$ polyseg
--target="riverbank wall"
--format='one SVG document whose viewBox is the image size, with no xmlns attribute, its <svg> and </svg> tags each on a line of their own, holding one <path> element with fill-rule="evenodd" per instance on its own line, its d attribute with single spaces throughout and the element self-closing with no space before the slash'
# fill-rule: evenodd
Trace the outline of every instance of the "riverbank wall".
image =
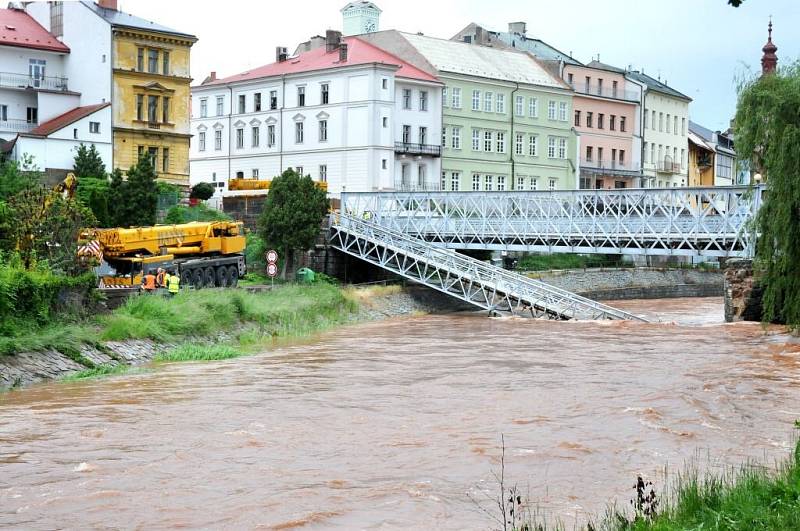
<svg viewBox="0 0 800 531">
<path fill-rule="evenodd" d="M 63 378 L 71 374 L 97 367 L 115 367 L 121 365 L 142 365 L 151 362 L 157 354 L 175 347 L 177 345 L 145 340 L 107 341 L 97 345 L 84 345 L 74 351 L 62 352 L 52 349 L 28 352 L 20 352 L 0 357 L 0 390 L 30 385 L 38 382 Z M 358 301 L 358 310 L 348 318 L 348 322 L 354 323 L 427 313 L 445 313 L 474 308 L 439 292 L 417 285 L 404 287 L 378 288 L 365 287 L 353 289 L 353 295 Z M 232 341 L 234 333 L 221 333 L 210 339 L 198 339 L 202 343 L 226 343 Z"/>
<path fill-rule="evenodd" d="M 742 259 L 728 260 L 724 274 L 725 322 L 748 321 L 762 321 L 762 303 L 763 289 L 754 271 L 752 260 Z"/>
<path fill-rule="evenodd" d="M 724 290 L 724 280 L 722 272 L 715 270 L 644 268 L 599 268 L 595 269 L 563 270 L 530 272 L 524 273 L 530 277 L 560 288 L 569 290 L 591 299 L 609 301 L 617 300 L 697 297 L 722 297 Z"/>
</svg>

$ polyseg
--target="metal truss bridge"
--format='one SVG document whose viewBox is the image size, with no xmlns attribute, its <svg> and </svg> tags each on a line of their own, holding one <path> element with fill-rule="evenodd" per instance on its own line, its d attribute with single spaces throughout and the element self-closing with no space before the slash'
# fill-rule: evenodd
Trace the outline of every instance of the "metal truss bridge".
<svg viewBox="0 0 800 531">
<path fill-rule="evenodd" d="M 572 293 L 457 253 L 354 216 L 339 214 L 333 221 L 331 229 L 331 243 L 335 248 L 404 277 L 440 291 L 493 313 L 507 312 L 516 315 L 562 319 L 605 319 L 644 320 L 636 316 Z"/>
<path fill-rule="evenodd" d="M 531 192 L 411 192 L 341 193 L 341 212 L 331 220 L 331 245 L 353 256 L 489 311 L 561 319 L 644 319 L 547 284 L 456 253 L 453 249 L 477 249 L 523 251 L 726 257 L 752 256 L 756 239 L 751 225 L 761 203 L 763 187 L 717 187 L 709 188 L 594 190 Z"/>
<path fill-rule="evenodd" d="M 341 193 L 342 212 L 409 236 L 451 249 L 478 249 L 516 251 L 722 257 L 747 257 L 753 255 L 755 239 L 751 222 L 761 204 L 764 187 L 735 187 L 505 192 L 407 192 Z"/>
</svg>

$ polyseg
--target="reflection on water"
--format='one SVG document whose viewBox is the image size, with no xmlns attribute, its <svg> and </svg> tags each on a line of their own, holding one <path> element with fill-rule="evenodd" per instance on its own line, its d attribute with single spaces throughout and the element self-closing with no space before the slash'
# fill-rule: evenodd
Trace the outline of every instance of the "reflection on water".
<svg viewBox="0 0 800 531">
<path fill-rule="evenodd" d="M 621 308 L 665 321 L 658 324 L 529 321 L 467 314 L 402 319 L 343 328 L 311 341 L 247 358 L 211 363 L 161 365 L 156 371 L 89 382 L 49 384 L 0 395 L 0 526 L 35 529 L 103 527 L 179 527 L 292 529 L 413 528 L 482 529 L 492 524 L 470 503 L 467 493 L 492 484 L 500 453 L 500 434 L 506 436 L 506 473 L 547 510 L 568 519 L 585 511 L 601 511 L 610 500 L 626 505 L 637 472 L 657 478 L 666 464 L 675 469 L 700 450 L 735 464 L 749 457 L 781 457 L 790 446 L 790 423 L 800 416 L 800 347 L 773 331 L 769 336 L 756 324 L 721 325 L 722 299 L 616 302 Z"/>
</svg>

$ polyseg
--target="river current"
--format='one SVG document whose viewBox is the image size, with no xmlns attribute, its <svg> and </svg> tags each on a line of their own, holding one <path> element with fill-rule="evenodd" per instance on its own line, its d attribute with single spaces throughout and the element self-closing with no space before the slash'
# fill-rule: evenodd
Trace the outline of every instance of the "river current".
<svg viewBox="0 0 800 531">
<path fill-rule="evenodd" d="M 0 395 L 0 527 L 19 529 L 155 529 L 196 528 L 219 529 L 488 529 L 494 522 L 474 504 L 494 495 L 504 436 L 506 482 L 518 484 L 540 509 L 569 523 L 603 511 L 608 503 L 628 504 L 637 473 L 654 480 L 657 486 L 692 460 L 711 468 L 785 457 L 792 445 L 791 423 L 800 417 L 800 346 L 774 328 L 767 332 L 758 324 L 722 324 L 722 300 L 717 298 L 618 302 L 615 306 L 664 322 L 653 324 L 626 322 L 549 322 L 466 314 L 402 318 L 341 328 L 300 343 L 277 347 L 255 356 L 221 362 L 164 364 L 151 371 L 89 381 L 44 384 Z"/>
</svg>

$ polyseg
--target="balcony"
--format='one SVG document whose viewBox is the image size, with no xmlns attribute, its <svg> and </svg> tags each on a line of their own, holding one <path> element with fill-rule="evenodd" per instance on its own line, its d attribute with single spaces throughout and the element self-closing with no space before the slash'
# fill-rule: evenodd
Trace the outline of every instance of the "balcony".
<svg viewBox="0 0 800 531">
<path fill-rule="evenodd" d="M 571 86 L 575 92 L 582 94 L 632 102 L 640 102 L 639 94 L 635 91 L 631 91 L 610 87 L 590 85 L 572 83 Z"/>
<path fill-rule="evenodd" d="M 417 155 L 427 155 L 437 157 L 441 157 L 441 146 L 435 145 L 424 144 L 404 142 L 395 142 L 394 152 L 398 154 Z"/>
<path fill-rule="evenodd" d="M 441 186 L 439 182 L 429 182 L 425 183 L 411 182 L 407 180 L 403 180 L 395 182 L 395 191 L 408 192 L 435 191 L 440 191 Z"/>
<path fill-rule="evenodd" d="M 671 157 L 664 160 L 659 161 L 655 164 L 657 173 L 682 174 L 682 165 L 678 162 L 673 162 Z"/>
<path fill-rule="evenodd" d="M 581 168 L 581 172 L 596 175 L 636 176 L 640 174 L 642 169 L 640 163 L 628 162 L 622 163 L 615 161 L 584 159 L 580 159 Z"/>
<path fill-rule="evenodd" d="M 7 120 L 0 120 L 0 131 L 6 131 L 19 133 L 23 133 L 31 131 L 39 125 L 38 123 L 32 123 L 25 120 L 17 119 L 11 119 Z"/>
<path fill-rule="evenodd" d="M 19 89 L 27 89 L 59 91 L 63 92 L 68 91 L 67 77 L 34 76 L 14 73 L 0 72 L 0 87 Z"/>
</svg>

